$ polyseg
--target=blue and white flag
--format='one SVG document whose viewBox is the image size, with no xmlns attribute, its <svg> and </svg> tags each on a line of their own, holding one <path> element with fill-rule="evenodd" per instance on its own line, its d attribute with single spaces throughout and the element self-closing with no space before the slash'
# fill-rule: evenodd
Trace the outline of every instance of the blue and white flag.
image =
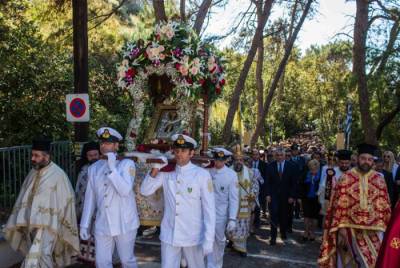
<svg viewBox="0 0 400 268">
<path fill-rule="evenodd" d="M 349 133 L 351 132 L 352 118 L 352 106 L 351 102 L 348 102 L 347 107 L 346 117 L 345 124 L 345 133 Z"/>
</svg>

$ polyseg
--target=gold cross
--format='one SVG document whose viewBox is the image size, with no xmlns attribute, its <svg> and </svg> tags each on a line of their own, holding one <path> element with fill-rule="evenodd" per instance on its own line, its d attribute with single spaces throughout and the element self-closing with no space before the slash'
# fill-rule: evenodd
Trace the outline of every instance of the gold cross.
<svg viewBox="0 0 400 268">
<path fill-rule="evenodd" d="M 400 239 L 398 237 L 394 237 L 391 241 L 390 246 L 395 249 L 399 249 L 400 247 Z"/>
</svg>

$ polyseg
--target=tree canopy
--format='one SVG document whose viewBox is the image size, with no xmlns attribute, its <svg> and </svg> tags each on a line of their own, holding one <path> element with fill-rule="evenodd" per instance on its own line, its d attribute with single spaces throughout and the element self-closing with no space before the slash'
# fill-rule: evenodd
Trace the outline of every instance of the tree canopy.
<svg viewBox="0 0 400 268">
<path fill-rule="evenodd" d="M 400 149 L 400 138 L 397 134 L 400 106 L 400 42 L 400 6 L 396 0 L 374 0 L 362 9 L 358 0 L 355 22 L 367 23 L 363 27 L 365 35 L 361 35 L 360 24 L 354 23 L 354 35 L 334 40 L 328 44 L 312 46 L 301 52 L 296 40 L 296 31 L 301 29 L 303 21 L 309 19 L 318 11 L 318 2 L 309 0 L 277 1 L 253 1 L 249 2 L 249 8 L 240 13 L 242 17 L 228 35 L 232 38 L 232 46 L 222 51 L 226 62 L 227 83 L 220 99 L 213 105 L 210 120 L 211 144 L 221 144 L 243 132 L 251 133 L 254 144 L 266 146 L 269 142 L 271 129 L 274 140 L 289 137 L 304 131 L 315 130 L 327 147 L 334 147 L 336 134 L 343 128 L 346 105 L 349 101 L 353 104 L 353 129 L 351 139 L 352 144 L 365 140 L 378 142 L 385 147 Z M 69 1 L 13 0 L 0 5 L 0 99 L 1 103 L 0 130 L 0 147 L 29 143 L 34 135 L 48 133 L 58 140 L 73 139 L 73 126 L 65 120 L 65 94 L 73 93 L 72 13 Z M 88 4 L 89 54 L 89 87 L 91 102 L 90 132 L 92 136 L 98 127 L 108 124 L 125 134 L 133 108 L 129 94 L 119 90 L 116 84 L 116 65 L 121 59 L 120 51 L 127 40 L 149 37 L 156 21 L 173 19 L 185 21 L 191 25 L 195 31 L 210 42 L 215 42 L 227 36 L 203 36 L 204 29 L 209 26 L 209 17 L 216 7 L 222 8 L 227 2 L 211 0 L 195 1 L 129 1 L 89 0 Z M 274 9 L 286 7 L 285 16 L 273 20 L 269 15 Z M 238 109 L 241 123 L 236 120 Z"/>
</svg>

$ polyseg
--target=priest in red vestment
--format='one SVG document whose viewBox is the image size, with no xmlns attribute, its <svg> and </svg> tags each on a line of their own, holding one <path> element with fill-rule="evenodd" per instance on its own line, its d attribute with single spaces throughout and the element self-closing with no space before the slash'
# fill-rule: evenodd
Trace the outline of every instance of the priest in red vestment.
<svg viewBox="0 0 400 268">
<path fill-rule="evenodd" d="M 385 233 L 384 239 L 381 247 L 376 265 L 377 268 L 400 267 L 400 202 L 398 202 L 393 213 L 390 221 Z"/>
<path fill-rule="evenodd" d="M 318 262 L 321 267 L 374 267 L 377 259 L 383 236 L 390 217 L 390 203 L 386 187 L 385 181 L 382 175 L 372 169 L 376 147 L 368 144 L 360 144 L 359 149 L 358 166 L 344 173 L 339 180 L 332 194 L 325 222 L 323 238 L 320 255 Z"/>
</svg>

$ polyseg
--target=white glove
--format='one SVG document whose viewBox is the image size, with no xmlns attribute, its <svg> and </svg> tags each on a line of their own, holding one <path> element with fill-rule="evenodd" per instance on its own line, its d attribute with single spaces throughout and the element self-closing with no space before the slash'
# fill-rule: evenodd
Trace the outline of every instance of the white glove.
<svg viewBox="0 0 400 268">
<path fill-rule="evenodd" d="M 161 156 L 156 158 L 159 159 L 163 161 L 165 163 L 160 164 L 162 163 L 152 163 L 151 166 L 152 169 L 157 169 L 159 170 L 168 165 L 168 161 L 166 157 L 165 156 Z"/>
<path fill-rule="evenodd" d="M 88 240 L 90 237 L 90 235 L 87 228 L 85 228 L 81 227 L 80 230 L 80 238 L 83 240 Z"/>
<path fill-rule="evenodd" d="M 209 166 L 211 163 L 208 159 L 207 162 L 201 164 L 201 167 L 205 168 Z"/>
<path fill-rule="evenodd" d="M 213 252 L 213 243 L 214 245 L 213 241 L 205 241 L 202 245 L 203 255 L 206 256 Z"/>
<path fill-rule="evenodd" d="M 227 232 L 231 232 L 235 230 L 236 226 L 236 222 L 233 220 L 229 220 L 229 221 L 226 228 Z"/>
<path fill-rule="evenodd" d="M 108 160 L 108 165 L 111 171 L 117 170 L 116 169 L 116 154 L 112 152 L 107 152 L 109 153 L 106 153 Z"/>
</svg>

